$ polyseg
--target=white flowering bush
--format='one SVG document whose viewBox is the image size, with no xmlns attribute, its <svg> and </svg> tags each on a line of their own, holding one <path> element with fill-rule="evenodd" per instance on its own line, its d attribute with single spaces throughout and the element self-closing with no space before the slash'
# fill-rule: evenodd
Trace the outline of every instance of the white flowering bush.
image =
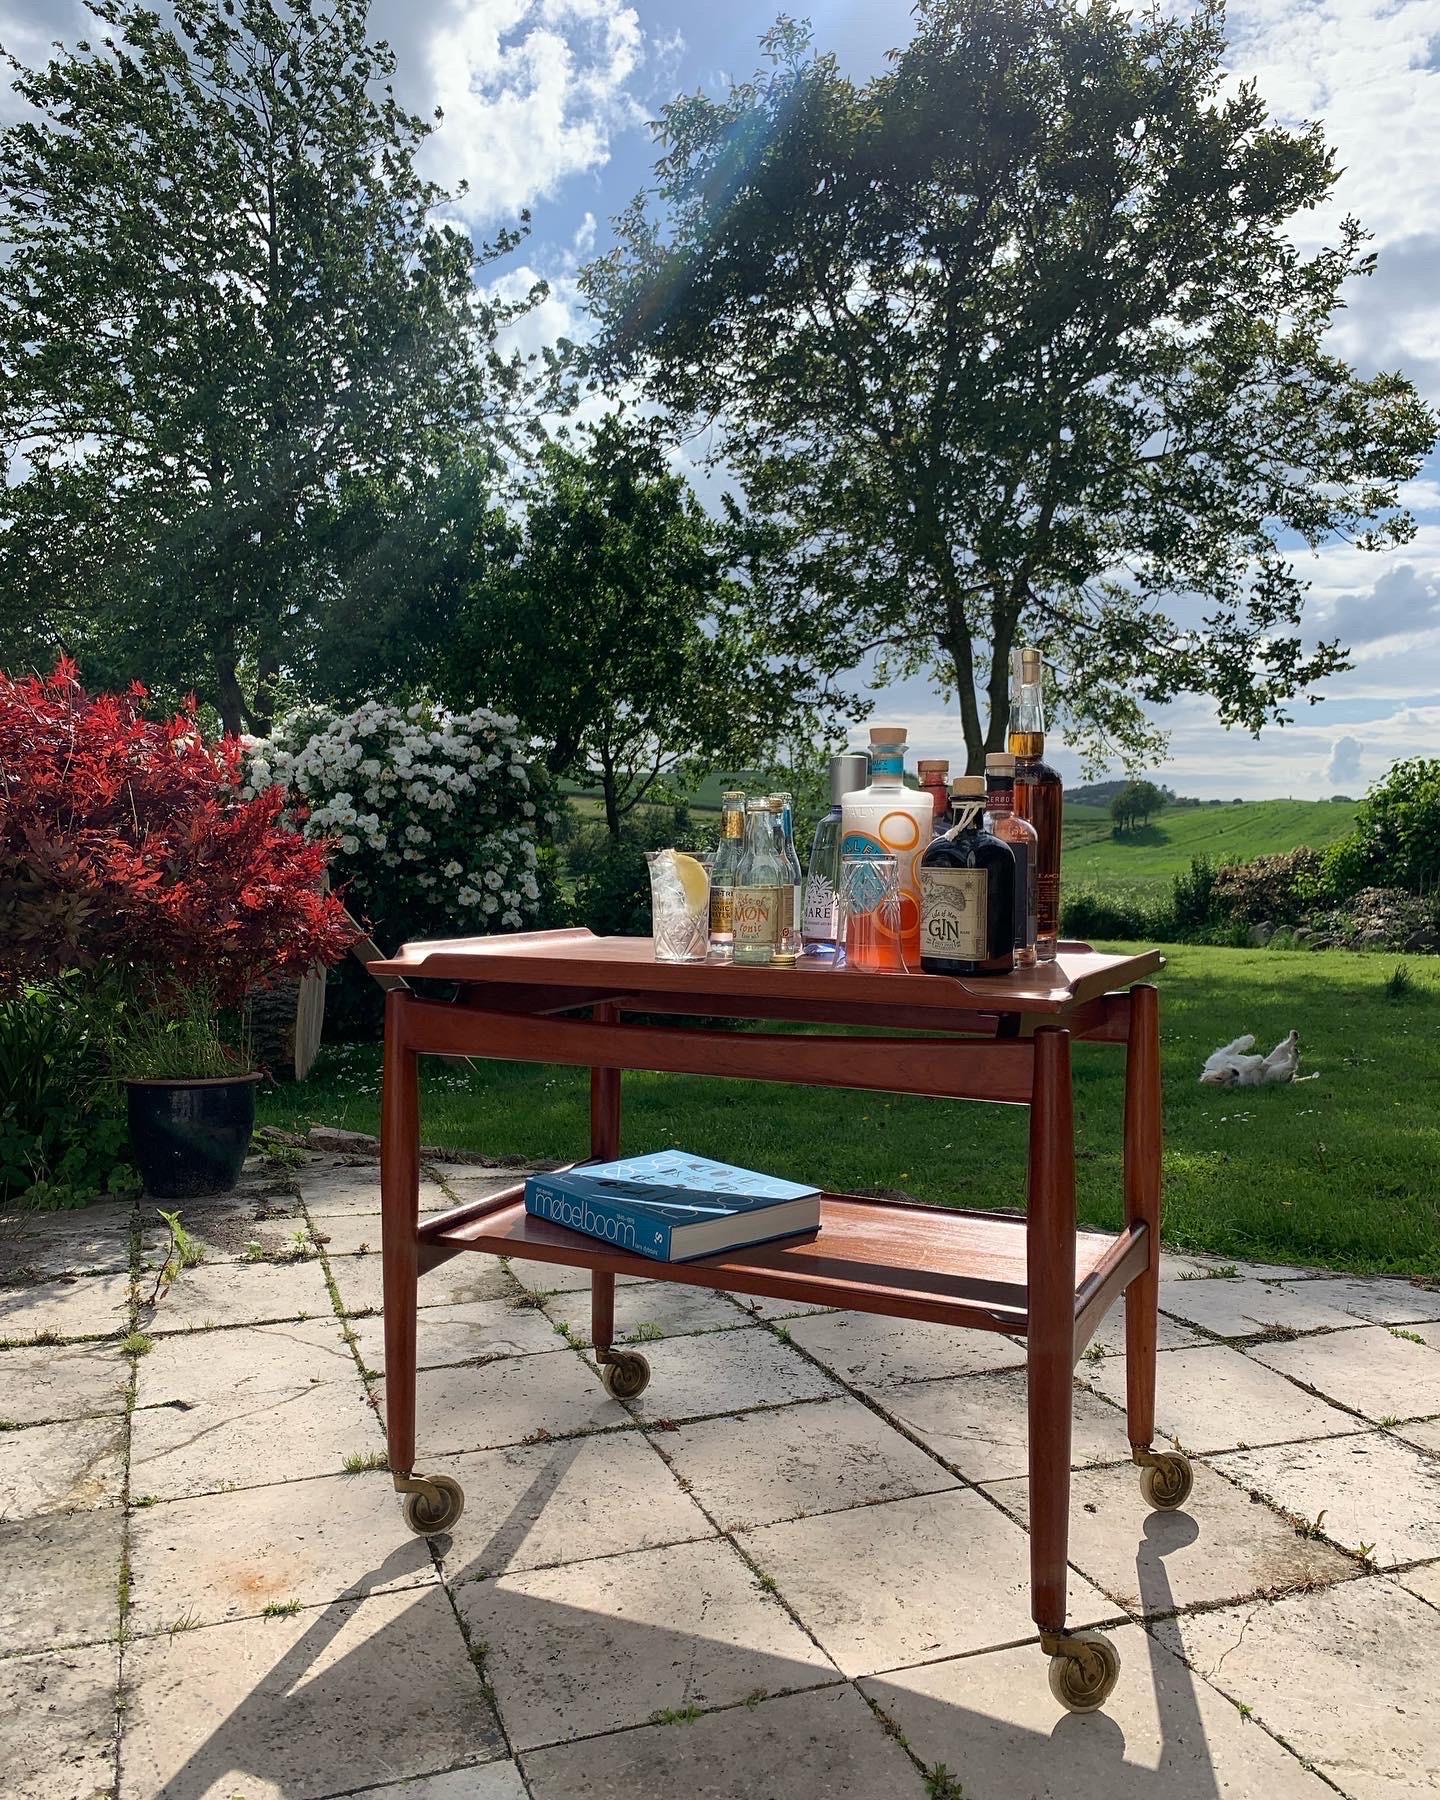
<svg viewBox="0 0 1440 1800">
<path fill-rule="evenodd" d="M 369 701 L 347 716 L 309 711 L 267 739 L 247 742 L 247 796 L 277 782 L 307 807 L 306 834 L 332 836 L 339 842 L 331 873 L 346 887 L 351 911 L 364 916 L 387 951 L 404 939 L 438 935 L 474 935 L 526 928 L 540 919 L 546 900 L 541 836 L 555 820 L 543 771 L 528 767 L 514 720 L 482 708 L 456 715 L 427 702 L 402 708 Z"/>
</svg>

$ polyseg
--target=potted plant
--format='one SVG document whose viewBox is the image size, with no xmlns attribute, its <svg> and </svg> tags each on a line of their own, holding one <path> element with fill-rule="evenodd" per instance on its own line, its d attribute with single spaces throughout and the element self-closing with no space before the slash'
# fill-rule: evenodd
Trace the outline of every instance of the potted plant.
<svg viewBox="0 0 1440 1800">
<path fill-rule="evenodd" d="M 49 677 L 0 678 L 0 990 L 76 971 L 105 994 L 113 1016 L 111 1061 L 114 1074 L 126 1083 L 132 1145 L 152 1193 L 173 1197 L 228 1191 L 248 1147 L 258 1075 L 231 1020 L 242 1017 L 248 997 L 278 981 L 339 959 L 355 936 L 340 898 L 321 889 L 331 843 L 304 837 L 285 813 L 286 797 L 278 785 L 244 795 L 243 747 L 234 739 L 206 743 L 192 702 L 170 720 L 148 720 L 138 683 L 123 695 L 91 696 L 80 686 L 73 663 L 62 660 Z"/>
</svg>

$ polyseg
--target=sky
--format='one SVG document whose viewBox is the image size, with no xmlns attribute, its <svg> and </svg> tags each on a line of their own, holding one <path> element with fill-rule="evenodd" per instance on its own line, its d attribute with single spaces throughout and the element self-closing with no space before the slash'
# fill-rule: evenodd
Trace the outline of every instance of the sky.
<svg viewBox="0 0 1440 1800">
<path fill-rule="evenodd" d="M 532 340 L 585 334 L 576 269 L 611 240 L 609 221 L 646 182 L 654 152 L 648 124 L 668 97 L 698 88 L 717 90 L 756 67 L 756 44 L 782 2 L 675 0 L 371 0 L 374 29 L 396 48 L 398 94 L 420 112 L 443 106 L 445 122 L 423 151 L 428 173 L 447 185 L 468 182 L 463 217 L 478 234 L 512 222 L 522 207 L 532 211 L 532 234 L 497 277 L 512 292 L 541 275 L 552 294 L 524 328 Z M 1235 79 L 1251 78 L 1282 122 L 1321 118 L 1344 170 L 1331 206 L 1300 221 L 1300 248 L 1316 248 L 1349 211 L 1373 232 L 1378 273 L 1355 288 L 1334 332 L 1335 348 L 1365 372 L 1400 367 L 1433 405 L 1440 405 L 1440 19 L 1434 0 L 1231 0 L 1228 66 Z M 1323 683 L 1317 704 L 1298 703 L 1293 723 L 1252 736 L 1220 728 L 1208 701 L 1186 700 L 1156 713 L 1170 737 L 1168 758 L 1149 771 L 1182 793 L 1210 798 L 1359 794 L 1402 755 L 1440 755 L 1440 457 L 1433 458 L 1405 494 L 1419 527 L 1411 544 L 1380 556 L 1337 545 L 1300 561 L 1311 590 L 1306 636 L 1342 638 L 1355 666 Z M 891 0 L 789 0 L 853 76 L 864 79 L 908 33 L 908 8 Z M 79 0 L 0 0 L 0 43 L 26 62 L 42 61 L 49 41 L 85 35 Z M 916 749 L 964 763 L 958 717 L 921 678 L 877 695 L 877 711 L 906 720 Z M 1078 777 L 1079 760 L 1058 741 L 1051 757 L 1068 780 Z"/>
</svg>

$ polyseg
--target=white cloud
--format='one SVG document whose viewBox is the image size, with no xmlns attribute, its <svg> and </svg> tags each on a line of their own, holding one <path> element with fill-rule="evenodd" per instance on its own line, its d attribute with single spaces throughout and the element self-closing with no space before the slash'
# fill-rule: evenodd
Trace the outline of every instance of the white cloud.
<svg viewBox="0 0 1440 1800">
<path fill-rule="evenodd" d="M 1336 789 L 1354 790 L 1363 784 L 1362 764 L 1363 760 L 1363 747 L 1359 739 L 1348 734 L 1336 740 L 1332 747 L 1325 771 L 1326 780 Z"/>
<path fill-rule="evenodd" d="M 645 40 L 635 8 L 615 0 L 459 0 L 429 39 L 428 57 L 435 98 L 446 118 L 431 146 L 432 161 L 444 180 L 465 179 L 470 189 L 456 208 L 467 220 L 479 224 L 511 219 L 522 209 L 553 195 L 567 177 L 596 171 L 608 161 L 612 133 L 640 121 L 643 116 L 628 87 L 644 57 Z"/>
</svg>

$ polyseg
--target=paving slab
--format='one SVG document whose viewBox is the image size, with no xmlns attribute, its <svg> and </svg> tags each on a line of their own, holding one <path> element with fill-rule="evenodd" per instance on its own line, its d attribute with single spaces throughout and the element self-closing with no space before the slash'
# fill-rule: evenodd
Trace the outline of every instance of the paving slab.
<svg viewBox="0 0 1440 1800">
<path fill-rule="evenodd" d="M 951 1491 L 764 1527 L 741 1534 L 738 1540 L 760 1569 L 773 1579 L 780 1595 L 847 1676 L 858 1676 L 1031 1637 L 1028 1535 L 981 1495 L 967 1489 Z M 1070 1620 L 1078 1625 L 1113 1617 L 1116 1606 L 1077 1574 L 1070 1575 Z"/>
<path fill-rule="evenodd" d="M 419 1310 L 417 1328 L 418 1367 L 426 1368 L 555 1351 L 561 1344 L 547 1316 L 537 1309 L 515 1306 L 505 1299 L 476 1301 L 456 1306 L 429 1307 Z M 355 1336 L 364 1367 L 378 1372 L 384 1369 L 384 1327 L 381 1315 L 371 1315 L 355 1320 Z"/>
<path fill-rule="evenodd" d="M 728 1531 L 955 1487 L 955 1477 L 860 1402 L 847 1398 L 684 1424 L 674 1431 L 655 1435 L 653 1443 L 709 1513 Z"/>
<path fill-rule="evenodd" d="M 1320 1520 L 1324 1536 L 1356 1553 L 1365 1546 L 1381 1568 L 1440 1556 L 1440 1463 L 1382 1432 L 1312 1443 L 1249 1451 L 1212 1458 L 1216 1470 L 1303 1521 Z"/>
<path fill-rule="evenodd" d="M 333 1307 L 319 1258 L 280 1264 L 259 1262 L 201 1263 L 183 1270 L 153 1306 L 147 1304 L 150 1290 L 143 1288 L 137 1324 L 142 1331 L 154 1335 L 309 1318 L 333 1318 Z"/>
<path fill-rule="evenodd" d="M 418 1305 L 422 1310 L 437 1306 L 449 1306 L 481 1300 L 513 1298 L 517 1289 L 497 1258 L 462 1255 L 421 1276 L 418 1291 Z M 329 1266 L 345 1311 L 350 1314 L 377 1312 L 383 1309 L 383 1262 L 379 1254 L 331 1256 Z"/>
<path fill-rule="evenodd" d="M 408 1531 L 388 1473 L 370 1472 L 277 1484 L 160 1503 L 133 1512 L 130 1541 L 131 1594 L 130 1631 L 140 1634 L 168 1631 L 178 1618 L 205 1625 L 260 1614 L 267 1604 L 295 1601 L 306 1607 L 336 1599 L 433 1584 L 438 1577 L 425 1542 Z"/>
<path fill-rule="evenodd" d="M 163 1404 L 208 1402 L 242 1411 L 253 1408 L 258 1395 L 289 1392 L 319 1383 L 357 1379 L 354 1356 L 343 1337 L 341 1323 L 330 1318 L 216 1332 L 207 1336 L 202 1347 L 180 1334 L 156 1337 L 137 1365 L 137 1406 L 145 1408 Z"/>
<path fill-rule="evenodd" d="M 637 1283 L 617 1290 L 613 1341 L 642 1345 L 648 1339 L 732 1329 L 754 1323 L 754 1318 L 720 1293 L 670 1282 Z M 590 1296 L 584 1291 L 572 1291 L 552 1296 L 545 1304 L 545 1311 L 552 1321 L 568 1326 L 573 1342 L 592 1345 Z"/>
<path fill-rule="evenodd" d="M 1433 1561 L 1401 1572 L 1393 1577 L 1406 1590 L 1440 1609 L 1440 1561 Z"/>
<path fill-rule="evenodd" d="M 783 1692 L 834 1681 L 836 1671 L 727 1543 L 712 1541 L 610 1557 L 550 1570 L 528 1571 L 459 1587 L 454 1595 L 475 1644 L 487 1645 L 486 1668 L 513 1743 L 521 1750 L 645 1723 L 662 1709 L 707 1708 L 741 1701 L 758 1691 Z"/>
<path fill-rule="evenodd" d="M 1125 1321 L 1123 1304 L 1117 1304 L 1105 1318 L 1087 1348 L 1088 1358 L 1123 1356 L 1125 1352 Z M 1157 1324 L 1157 1348 L 1161 1351 L 1192 1347 L 1208 1341 L 1196 1330 L 1162 1314 Z"/>
<path fill-rule="evenodd" d="M 502 1762 L 493 1762 L 368 1789 L 364 1793 L 364 1800 L 528 1800 L 528 1794 L 517 1765 L 508 1759 Z"/>
<path fill-rule="evenodd" d="M 239 1263 L 254 1259 L 256 1245 L 265 1259 L 292 1255 L 300 1242 L 309 1247 L 310 1235 L 298 1194 L 251 1194 L 214 1202 L 184 1203 L 181 1214 L 183 1225 L 204 1247 L 206 1264 Z M 147 1208 L 141 1235 L 142 1265 L 153 1272 L 161 1266 L 170 1246 L 170 1229 Z"/>
<path fill-rule="evenodd" d="M 301 1388 L 257 1392 L 235 1402 L 197 1401 L 185 1407 L 161 1406 L 134 1412 L 131 1423 L 131 1491 L 134 1496 L 174 1499 L 339 1473 L 350 1456 L 382 1453 L 383 1445 L 375 1414 L 356 1382 L 323 1382 Z"/>
<path fill-rule="evenodd" d="M 754 1294 L 737 1294 L 732 1296 L 733 1300 L 748 1313 L 761 1320 L 788 1320 L 795 1317 L 818 1314 L 835 1310 L 829 1307 L 807 1304 L 790 1299 L 784 1300 Z"/>
<path fill-rule="evenodd" d="M 115 1701 L 118 1672 L 118 1650 L 109 1645 L 0 1659 L 0 1760 L 6 1800 L 111 1800 L 114 1774 Z"/>
<path fill-rule="evenodd" d="M 419 1466 L 436 1456 L 522 1443 L 539 1435 L 555 1437 L 610 1429 L 631 1423 L 624 1407 L 605 1393 L 598 1379 L 575 1352 L 562 1348 L 547 1354 L 504 1359 L 478 1366 L 441 1367 L 421 1372 L 417 1380 L 417 1437 Z M 377 1389 L 383 1413 L 383 1387 Z"/>
<path fill-rule="evenodd" d="M 1308 1284 L 1301 1281 L 1278 1287 L 1251 1277 L 1167 1280 L 1161 1277 L 1159 1305 L 1162 1312 L 1221 1337 L 1250 1337 L 1273 1327 L 1301 1332 L 1354 1326 L 1354 1316 L 1333 1305 L 1308 1297 Z"/>
<path fill-rule="evenodd" d="M 7 1654 L 113 1639 L 119 1624 L 118 1585 L 124 1534 L 124 1517 L 118 1506 L 99 1510 L 47 1515 L 0 1527 L 0 1648 Z"/>
<path fill-rule="evenodd" d="M 0 1521 L 27 1519 L 42 1514 L 87 1510 L 116 1504 L 123 1494 L 126 1429 L 124 1417 L 107 1417 L 42 1425 L 0 1434 Z"/>
<path fill-rule="evenodd" d="M 1028 1471 L 1028 1422 L 1026 1377 L 1023 1370 L 896 1386 L 875 1396 L 881 1409 L 972 1482 L 991 1482 L 1023 1475 Z M 1124 1415 L 1083 1387 L 1072 1388 L 1072 1466 L 1128 1460 L 1130 1454 Z"/>
<path fill-rule="evenodd" d="M 1308 1393 L 1247 1354 L 1220 1344 L 1168 1353 L 1158 1366 L 1156 1394 L 1156 1425 L 1159 1438 L 1176 1439 L 1193 1454 L 1346 1433 L 1364 1429 L 1360 1421 Z M 1081 1379 L 1118 1405 L 1124 1404 L 1126 1383 L 1124 1363 L 1107 1361 L 1081 1365 Z M 1327 1340 L 1306 1339 L 1306 1348 Z"/>
<path fill-rule="evenodd" d="M 448 1537 L 432 1540 L 443 1557 L 444 1576 L 451 1584 L 525 1569 L 542 1568 L 716 1535 L 713 1525 L 666 1469 L 645 1436 L 637 1432 L 615 1432 L 452 1457 L 426 1459 L 426 1472 L 450 1474 L 466 1493 L 466 1510 Z"/>
<path fill-rule="evenodd" d="M 989 1800 L 1091 1800 L 1334 1800 L 1334 1791 L 1169 1653 L 1134 1626 L 1120 1626 L 1108 1633 L 1121 1657 L 1120 1682 L 1101 1713 L 1068 1715 L 1052 1697 L 1045 1676 L 1045 1658 L 1034 1645 L 937 1663 L 862 1682 L 862 1689 L 904 1733 L 912 1751 L 930 1769 L 943 1764 L 966 1794 Z"/>
<path fill-rule="evenodd" d="M 24 1425 L 124 1411 L 131 1365 L 117 1344 L 24 1347 L 0 1352 L 0 1418 L 8 1425 Z"/>
<path fill-rule="evenodd" d="M 1180 1653 L 1195 1671 L 1281 1737 L 1297 1753 L 1354 1800 L 1403 1800 L 1410 1796 L 1434 1796 L 1440 1786 L 1434 1754 L 1440 1672 L 1440 1642 L 1434 1609 L 1390 1581 L 1370 1577 L 1268 1603 L 1180 1617 L 1152 1627 L 1160 1642 Z"/>
<path fill-rule="evenodd" d="M 1440 1288 L 1422 1285 L 1401 1277 L 1382 1278 L 1319 1278 L 1305 1283 L 1303 1293 L 1307 1299 L 1335 1307 L 1364 1321 L 1387 1325 L 1440 1320 Z"/>
<path fill-rule="evenodd" d="M 1025 1366 L 1025 1348 L 1003 1335 L 861 1313 L 833 1312 L 795 1320 L 787 1327 L 794 1342 L 850 1386 L 871 1392 L 918 1380 Z"/>
<path fill-rule="evenodd" d="M 280 1618 L 245 1620 L 136 1641 L 126 1652 L 127 1696 L 119 1791 L 123 1800 L 212 1800 L 243 1793 L 245 1800 L 307 1800 L 502 1755 L 503 1741 L 445 1596 L 438 1588 L 377 1596 Z"/>
<path fill-rule="evenodd" d="M 1433 1347 L 1426 1333 L 1440 1341 L 1440 1324 L 1407 1328 L 1367 1327 L 1313 1339 L 1257 1345 L 1250 1351 L 1255 1359 L 1376 1422 L 1419 1418 L 1440 1412 L 1440 1349 Z"/>
<path fill-rule="evenodd" d="M 96 1271 L 116 1273 L 129 1272 L 130 1240 L 135 1211 L 132 1201 L 99 1204 L 60 1212 L 28 1212 L 0 1215 L 0 1281 L 23 1277 L 54 1277 Z"/>
<path fill-rule="evenodd" d="M 505 1258 L 507 1269 L 527 1291 L 548 1295 L 556 1293 L 589 1290 L 591 1283 L 591 1272 L 586 1268 L 520 1257 Z M 643 1284 L 648 1278 L 621 1274 L 616 1277 L 617 1286 Z"/>
<path fill-rule="evenodd" d="M 130 1275 L 116 1273 L 65 1277 L 0 1290 L 0 1340 L 22 1345 L 44 1334 L 68 1340 L 119 1336 L 129 1329 Z"/>
<path fill-rule="evenodd" d="M 1134 1466 L 1075 1472 L 1071 1485 L 1069 1559 L 1092 1583 L 1132 1613 L 1154 1614 L 1350 1578 L 1357 1572 L 1354 1562 L 1326 1543 L 1299 1534 L 1289 1520 L 1199 1463 L 1194 1463 L 1194 1491 L 1181 1511 L 1147 1511 Z M 986 1491 L 1028 1528 L 1028 1480 L 988 1484 Z"/>
<path fill-rule="evenodd" d="M 1440 1419 L 1408 1423 L 1398 1428 L 1396 1434 L 1405 1441 L 1431 1453 L 1440 1455 Z"/>
<path fill-rule="evenodd" d="M 373 1255 L 378 1259 L 381 1253 L 383 1236 L 381 1214 L 377 1211 L 370 1213 L 350 1213 L 317 1217 L 309 1224 L 310 1239 L 330 1258 L 352 1255 Z"/>
<path fill-rule="evenodd" d="M 337 1215 L 378 1213 L 382 1209 L 378 1163 L 355 1168 L 321 1169 L 312 1172 L 300 1171 L 295 1179 L 306 1212 L 313 1221 Z M 419 1187 L 419 1209 L 422 1214 L 452 1209 L 455 1202 L 438 1182 L 422 1177 Z"/>
<path fill-rule="evenodd" d="M 762 1326 L 663 1340 L 643 1346 L 653 1373 L 647 1390 L 630 1405 L 643 1420 L 680 1419 L 837 1396 L 843 1391 L 829 1376 Z"/>
<path fill-rule="evenodd" d="M 925 1800 L 926 1784 L 899 1744 L 886 1732 L 854 1688 L 847 1684 L 787 1696 L 701 1717 L 681 1725 L 661 1724 L 528 1754 L 524 1763 L 534 1800 L 635 1800 L 642 1797 L 684 1795 L 690 1800 L 810 1800 Z"/>
</svg>

